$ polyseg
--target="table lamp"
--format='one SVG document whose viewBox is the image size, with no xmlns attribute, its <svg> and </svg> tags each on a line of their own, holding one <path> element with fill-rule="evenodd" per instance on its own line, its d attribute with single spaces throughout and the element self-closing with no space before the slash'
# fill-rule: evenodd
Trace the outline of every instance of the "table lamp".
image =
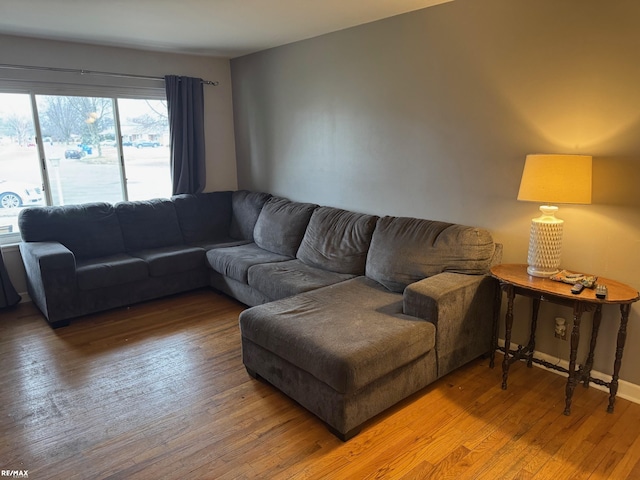
<svg viewBox="0 0 640 480">
<path fill-rule="evenodd" d="M 518 194 L 517 200 L 544 203 L 540 206 L 541 216 L 533 219 L 531 223 L 528 253 L 528 274 L 537 277 L 548 277 L 558 272 L 560 264 L 563 228 L 564 221 L 554 216 L 558 209 L 554 204 L 590 204 L 592 187 L 592 157 L 583 155 L 536 154 L 527 155 Z"/>
</svg>

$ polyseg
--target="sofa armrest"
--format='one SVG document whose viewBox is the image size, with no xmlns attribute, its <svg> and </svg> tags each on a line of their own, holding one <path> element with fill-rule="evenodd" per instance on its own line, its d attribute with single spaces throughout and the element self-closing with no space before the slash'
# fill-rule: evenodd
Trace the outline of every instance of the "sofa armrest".
<svg viewBox="0 0 640 480">
<path fill-rule="evenodd" d="M 470 275 L 445 272 L 411 284 L 403 292 L 403 310 L 405 314 L 424 319 L 436 325 L 436 351 L 438 362 L 438 376 L 440 377 L 479 356 L 490 351 L 493 328 L 494 308 L 497 284 L 493 278 L 483 275 Z"/>
<path fill-rule="evenodd" d="M 72 252 L 65 246 L 58 242 L 49 241 L 47 242 L 21 242 L 20 249 L 23 258 L 28 257 L 37 263 L 37 266 L 41 269 L 65 269 L 71 272 L 75 272 L 75 258 Z"/>
<path fill-rule="evenodd" d="M 25 269 L 28 290 L 32 300 L 42 312 L 51 324 L 71 317 L 69 309 L 74 305 L 74 298 L 76 294 L 75 256 L 71 251 L 59 242 L 21 242 L 19 246 Z"/>
</svg>

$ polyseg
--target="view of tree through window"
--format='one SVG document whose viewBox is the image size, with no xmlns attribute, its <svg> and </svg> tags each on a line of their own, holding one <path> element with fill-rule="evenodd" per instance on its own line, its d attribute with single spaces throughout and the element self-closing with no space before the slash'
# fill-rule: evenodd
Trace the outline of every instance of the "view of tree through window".
<svg viewBox="0 0 640 480">
<path fill-rule="evenodd" d="M 115 125 L 113 113 L 113 100 L 108 98 L 75 97 L 67 96 L 45 96 L 37 95 L 36 97 L 52 203 L 58 205 L 83 203 L 100 200 L 115 203 L 124 199 L 124 194 L 121 182 L 120 164 L 117 150 L 113 145 L 115 141 Z"/>
<path fill-rule="evenodd" d="M 168 197 L 171 193 L 168 117 L 166 101 L 153 99 L 137 99 L 0 93 L 0 234 L 17 230 L 17 217 L 20 210 L 29 205 L 62 205 L 101 201 L 113 203 L 124 200 L 141 200 L 159 197 Z M 33 101 L 38 115 L 34 120 Z M 41 140 L 37 141 L 36 131 L 40 131 Z M 48 193 L 43 189 L 46 184 L 49 188 Z"/>
</svg>

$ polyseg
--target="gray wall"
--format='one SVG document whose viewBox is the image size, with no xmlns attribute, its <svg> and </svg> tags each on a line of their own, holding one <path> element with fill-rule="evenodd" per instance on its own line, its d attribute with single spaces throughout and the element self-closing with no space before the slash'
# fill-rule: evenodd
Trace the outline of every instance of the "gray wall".
<svg viewBox="0 0 640 480">
<path fill-rule="evenodd" d="M 239 187 L 267 191 L 291 198 L 367 212 L 429 218 L 487 227 L 505 247 L 504 262 L 526 263 L 529 221 L 538 214 L 538 205 L 515 200 L 524 161 L 527 153 L 584 153 L 594 155 L 594 204 L 587 206 L 561 206 L 558 217 L 565 219 L 563 268 L 593 273 L 640 287 L 640 28 L 640 2 L 589 0 L 457 0 L 446 4 L 231 60 L 238 177 Z M 547 354 L 565 358 L 569 345 L 553 337 L 553 316 L 571 317 L 570 309 L 543 304 L 537 345 Z M 640 308 L 637 303 L 632 310 L 622 378 L 640 386 Z M 619 311 L 614 307 L 605 307 L 595 368 L 611 373 Z M 529 302 L 520 299 L 516 312 L 524 325 Z M 583 348 L 587 342 L 590 320 L 583 321 Z M 525 328 L 519 327 L 514 340 L 525 342 Z"/>
</svg>

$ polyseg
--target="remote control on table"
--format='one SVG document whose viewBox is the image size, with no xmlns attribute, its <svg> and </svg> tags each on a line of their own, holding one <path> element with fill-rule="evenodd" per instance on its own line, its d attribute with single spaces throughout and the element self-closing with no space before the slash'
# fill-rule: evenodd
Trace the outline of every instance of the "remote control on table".
<svg viewBox="0 0 640 480">
<path fill-rule="evenodd" d="M 596 287 L 596 297 L 600 299 L 605 299 L 607 295 L 607 289 L 606 285 L 602 284 L 598 284 Z"/>
<path fill-rule="evenodd" d="M 584 285 L 581 283 L 576 283 L 571 289 L 571 293 L 573 294 L 577 294 L 581 293 L 584 288 Z"/>
</svg>

